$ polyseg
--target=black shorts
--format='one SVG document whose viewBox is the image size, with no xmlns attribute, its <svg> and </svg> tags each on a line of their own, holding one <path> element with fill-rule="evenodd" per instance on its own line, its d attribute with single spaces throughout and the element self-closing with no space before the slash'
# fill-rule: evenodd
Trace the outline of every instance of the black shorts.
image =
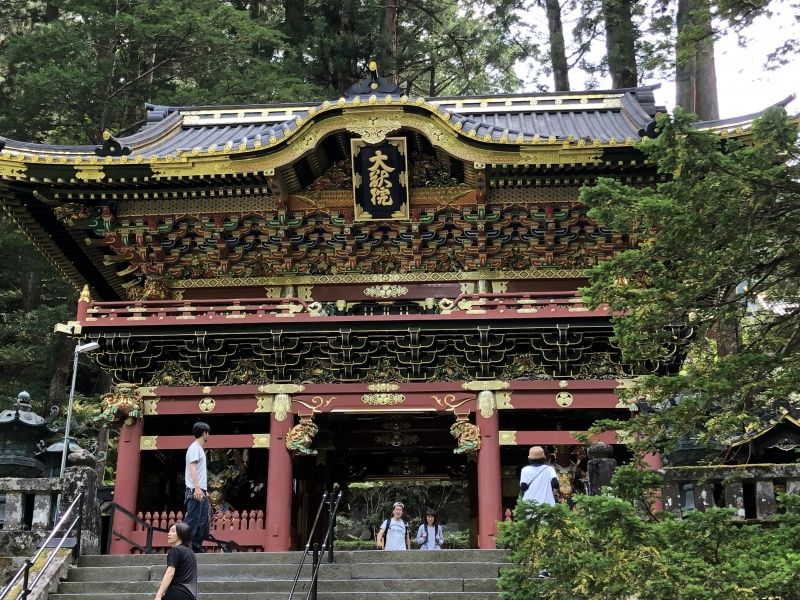
<svg viewBox="0 0 800 600">
<path fill-rule="evenodd" d="M 163 600 L 195 600 L 195 598 L 187 588 L 182 585 L 170 585 L 167 589 L 163 597 Z"/>
</svg>

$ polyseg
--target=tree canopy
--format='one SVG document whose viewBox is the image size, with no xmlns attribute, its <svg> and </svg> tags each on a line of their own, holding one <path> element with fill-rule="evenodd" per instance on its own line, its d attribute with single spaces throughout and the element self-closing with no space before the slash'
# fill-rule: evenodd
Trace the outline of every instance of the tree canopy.
<svg viewBox="0 0 800 600">
<path fill-rule="evenodd" d="M 684 350 L 688 354 L 682 372 L 674 377 L 644 377 L 628 393 L 641 404 L 643 415 L 630 425 L 654 448 L 663 450 L 680 438 L 693 437 L 704 443 L 722 443 L 749 431 L 785 410 L 798 406 L 800 374 L 800 154 L 796 124 L 778 107 L 757 120 L 748 140 L 733 139 L 694 129 L 692 116 L 680 112 L 659 118 L 660 137 L 641 146 L 644 153 L 668 179 L 654 188 L 626 186 L 608 178 L 582 190 L 581 196 L 595 219 L 638 240 L 635 248 L 595 267 L 585 296 L 594 304 L 607 303 L 617 314 L 614 320 L 616 341 L 629 361 L 658 360 L 678 324 L 690 328 L 693 336 Z"/>
</svg>

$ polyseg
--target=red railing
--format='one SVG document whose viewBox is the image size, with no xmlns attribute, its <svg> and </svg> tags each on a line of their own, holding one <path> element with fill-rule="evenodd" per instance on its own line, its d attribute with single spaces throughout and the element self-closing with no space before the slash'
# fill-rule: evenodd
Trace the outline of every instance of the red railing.
<svg viewBox="0 0 800 600">
<path fill-rule="evenodd" d="M 321 303 L 290 297 L 278 299 L 260 299 L 164 300 L 80 303 L 78 320 L 85 327 L 152 325 L 184 325 L 274 322 L 285 319 L 309 320 L 316 319 L 336 320 L 365 319 L 364 315 L 328 315 Z M 423 320 L 472 318 L 480 314 L 510 318 L 534 318 L 560 316 L 608 316 L 608 310 L 604 307 L 590 310 L 576 292 L 557 292 L 468 293 L 459 295 L 454 299 L 441 299 L 436 304 L 436 312 L 427 314 L 389 314 L 368 316 L 369 320 Z"/>
<path fill-rule="evenodd" d="M 210 529 L 210 533 L 212 537 L 233 541 L 243 550 L 250 551 L 263 551 L 266 534 L 263 510 L 216 512 L 213 518 Z M 137 516 L 145 525 L 135 522 L 131 537 L 131 541 L 144 547 L 146 544 L 147 526 L 167 530 L 175 523 L 183 520 L 183 511 L 140 511 Z M 165 551 L 169 549 L 166 533 L 157 531 L 153 533 L 152 548 L 157 551 Z M 203 544 L 208 551 L 219 550 L 217 546 L 208 541 Z"/>
</svg>

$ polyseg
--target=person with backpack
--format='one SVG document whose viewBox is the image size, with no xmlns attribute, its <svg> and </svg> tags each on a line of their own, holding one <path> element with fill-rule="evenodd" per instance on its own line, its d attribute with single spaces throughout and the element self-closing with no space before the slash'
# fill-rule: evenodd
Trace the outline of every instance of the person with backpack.
<svg viewBox="0 0 800 600">
<path fill-rule="evenodd" d="M 389 551 L 406 550 L 410 549 L 410 538 L 408 525 L 404 519 L 404 505 L 400 502 L 395 502 L 393 506 L 393 512 L 391 517 L 387 519 L 382 523 L 378 533 L 376 542 L 377 548 Z"/>
<path fill-rule="evenodd" d="M 522 493 L 522 500 L 536 502 L 541 504 L 556 505 L 559 495 L 559 482 L 557 474 L 554 468 L 546 462 L 546 455 L 544 449 L 540 446 L 532 446 L 529 451 L 528 460 L 529 464 L 522 469 L 520 479 L 520 489 Z"/>
<path fill-rule="evenodd" d="M 416 540 L 421 550 L 440 550 L 443 542 L 443 534 L 441 526 L 437 523 L 435 511 L 430 508 L 426 510 L 426 522 L 420 525 L 416 536 Z"/>
</svg>

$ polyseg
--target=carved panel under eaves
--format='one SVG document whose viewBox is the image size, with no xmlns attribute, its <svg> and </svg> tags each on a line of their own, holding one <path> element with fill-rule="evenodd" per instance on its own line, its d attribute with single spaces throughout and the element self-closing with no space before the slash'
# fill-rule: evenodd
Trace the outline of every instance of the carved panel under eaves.
<svg viewBox="0 0 800 600">
<path fill-rule="evenodd" d="M 328 207 L 286 211 L 218 209 L 215 213 L 177 211 L 144 217 L 122 214 L 113 215 L 106 207 L 102 216 L 90 221 L 97 243 L 106 246 L 105 263 L 119 265 L 116 272 L 126 277 L 132 297 L 163 286 L 146 286 L 146 279 L 161 278 L 169 290 L 196 286 L 198 282 L 208 282 L 208 287 L 234 287 L 268 284 L 253 283 L 254 278 L 271 278 L 270 286 L 304 277 L 336 276 L 342 284 L 353 278 L 372 276 L 415 279 L 424 274 L 448 274 L 492 271 L 508 273 L 510 278 L 529 272 L 547 270 L 556 278 L 559 271 L 580 272 L 635 244 L 635 239 L 610 232 L 589 218 L 581 205 L 567 202 L 461 205 L 457 201 L 438 205 L 433 194 L 475 194 L 459 188 L 431 188 L 414 192 L 430 194 L 432 205 L 427 207 L 413 199 L 410 220 L 379 220 L 354 223 L 352 210 Z"/>
<path fill-rule="evenodd" d="M 608 324 L 544 324 L 496 323 L 492 325 L 476 325 L 454 329 L 436 326 L 369 329 L 326 327 L 322 320 L 314 331 L 285 328 L 258 331 L 250 328 L 220 332 L 199 329 L 190 336 L 166 331 L 156 336 L 149 331 L 137 336 L 107 334 L 98 338 L 103 348 L 97 359 L 116 381 L 150 385 L 222 385 L 280 383 L 457 381 L 478 379 L 527 380 L 567 379 L 614 379 L 649 373 L 674 374 L 681 364 L 686 334 L 677 331 L 672 344 L 665 348 L 664 361 L 633 366 L 622 362 L 618 350 L 611 341 L 612 329 Z"/>
</svg>

